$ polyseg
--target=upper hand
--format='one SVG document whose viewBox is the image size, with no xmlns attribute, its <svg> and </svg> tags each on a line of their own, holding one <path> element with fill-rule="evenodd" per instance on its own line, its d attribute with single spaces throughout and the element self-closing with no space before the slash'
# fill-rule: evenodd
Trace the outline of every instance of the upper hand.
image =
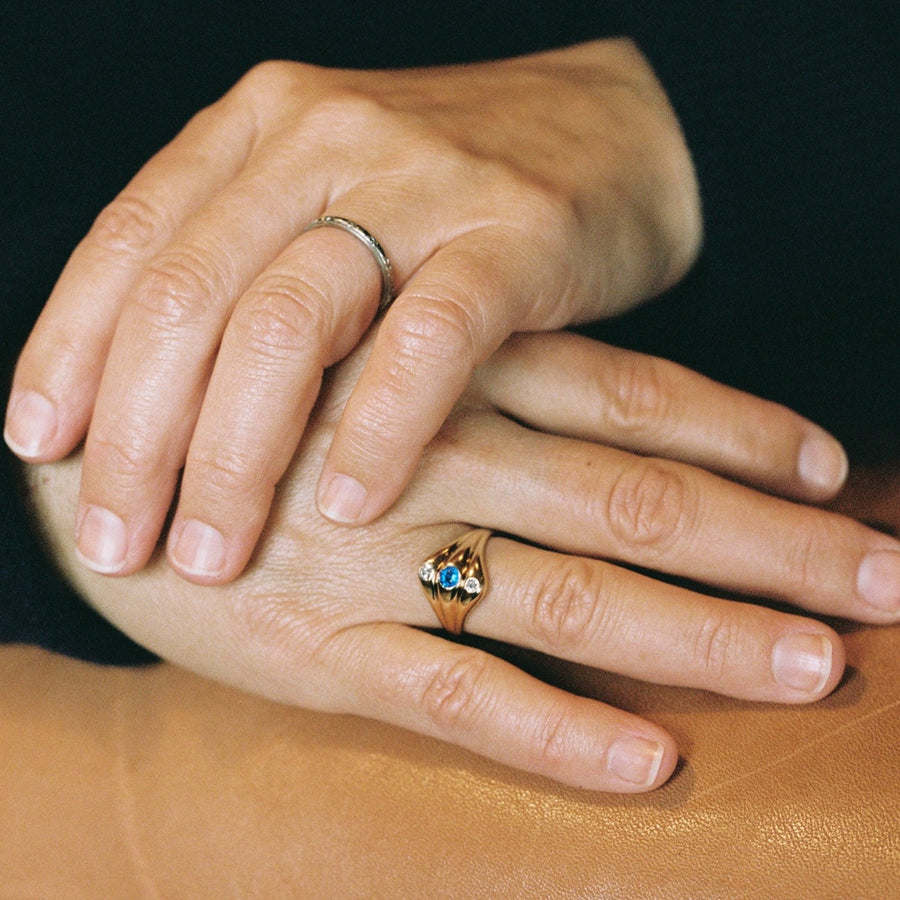
<svg viewBox="0 0 900 900">
<path fill-rule="evenodd" d="M 399 295 L 383 321 L 368 363 L 351 395 L 318 478 L 318 507 L 335 522 L 372 521 L 397 498 L 476 367 L 514 331 L 544 330 L 616 313 L 672 285 L 690 265 L 700 240 L 700 215 L 692 167 L 677 122 L 650 68 L 628 41 L 599 41 L 560 51 L 489 64 L 405 72 L 331 71 L 288 62 L 261 64 L 157 154 L 103 213 L 71 257 L 21 357 L 7 418 L 6 441 L 24 460 L 59 460 L 86 437 L 77 544 L 83 561 L 99 572 L 128 575 L 146 563 L 161 532 L 182 469 L 181 492 L 173 527 L 171 563 L 183 576 L 201 583 L 225 583 L 244 569 L 262 529 L 274 492 L 300 441 L 325 369 L 350 352 L 375 316 L 380 275 L 364 246 L 336 229 L 303 230 L 323 212 L 353 218 L 375 234 L 391 256 Z"/>
<path fill-rule="evenodd" d="M 503 532 L 486 545 L 489 591 L 465 620 L 468 632 L 645 680 L 702 688 L 751 700 L 802 704 L 825 696 L 840 680 L 845 658 L 839 635 L 815 619 L 709 595 L 722 591 L 767 597 L 820 613 L 876 623 L 897 622 L 900 605 L 900 543 L 842 516 L 773 497 L 736 482 L 756 484 L 794 497 L 834 493 L 845 475 L 845 459 L 833 439 L 788 410 L 722 387 L 674 365 L 563 334 L 516 338 L 478 372 L 474 385 L 426 451 L 422 466 L 399 502 L 380 520 L 350 532 L 324 520 L 315 509 L 315 477 L 363 363 L 365 346 L 333 374 L 278 495 L 254 565 L 229 586 L 197 587 L 176 576 L 160 558 L 132 579 L 104 579 L 74 564 L 68 535 L 77 464 L 39 470 L 33 481 L 38 505 L 64 566 L 86 597 L 127 633 L 165 657 L 220 680 L 290 703 L 378 718 L 448 740 L 517 767 L 594 790 L 637 791 L 657 787 L 673 772 L 678 752 L 672 737 L 653 723 L 541 682 L 493 655 L 420 630 L 438 625 L 415 574 L 421 561 L 475 524 Z M 689 578 L 688 586 L 676 586 L 653 572 Z"/>
</svg>

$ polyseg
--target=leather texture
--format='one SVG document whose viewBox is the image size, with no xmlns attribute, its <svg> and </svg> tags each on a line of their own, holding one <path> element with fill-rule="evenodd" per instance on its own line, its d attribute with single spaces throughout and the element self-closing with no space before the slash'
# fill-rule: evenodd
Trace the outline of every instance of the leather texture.
<svg viewBox="0 0 900 900">
<path fill-rule="evenodd" d="M 0 897 L 9 898 L 640 898 L 802 898 L 855 900 L 900 898 L 900 627 L 881 629 L 837 623 L 846 640 L 849 665 L 846 679 L 833 695 L 814 706 L 790 708 L 733 701 L 702 692 L 652 686 L 529 655 L 516 660 L 553 681 L 646 715 L 672 730 L 686 760 L 668 785 L 653 794 L 629 798 L 590 794 L 519 774 L 447 745 L 362 719 L 289 709 L 224 688 L 167 665 L 135 670 L 99 668 L 29 648 L 0 649 Z M 844 499 L 844 507 L 887 523 L 900 519 L 900 483 L 882 472 Z"/>
</svg>

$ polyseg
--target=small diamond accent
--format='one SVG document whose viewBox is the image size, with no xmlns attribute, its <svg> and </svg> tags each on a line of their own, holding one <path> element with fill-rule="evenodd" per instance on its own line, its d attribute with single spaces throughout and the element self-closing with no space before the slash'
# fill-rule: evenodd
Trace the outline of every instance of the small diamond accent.
<svg viewBox="0 0 900 900">
<path fill-rule="evenodd" d="M 464 584 L 464 589 L 467 593 L 472 595 L 477 594 L 481 591 L 481 583 L 476 577 L 469 577 Z"/>
<path fill-rule="evenodd" d="M 418 574 L 421 581 L 425 583 L 432 583 L 435 572 L 434 566 L 430 563 L 425 563 L 420 568 Z"/>
<path fill-rule="evenodd" d="M 458 586 L 461 579 L 461 575 L 458 568 L 451 565 L 442 569 L 439 574 L 440 586 L 446 590 L 451 590 Z"/>
</svg>

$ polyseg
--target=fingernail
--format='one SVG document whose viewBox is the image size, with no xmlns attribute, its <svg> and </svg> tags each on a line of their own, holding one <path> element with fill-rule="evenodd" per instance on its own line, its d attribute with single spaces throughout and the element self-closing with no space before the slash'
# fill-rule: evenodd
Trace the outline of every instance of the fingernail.
<svg viewBox="0 0 900 900">
<path fill-rule="evenodd" d="M 831 642 L 821 635 L 806 633 L 798 633 L 782 636 L 774 645 L 771 658 L 771 667 L 775 678 L 782 686 L 805 693 L 816 694 L 823 689 L 831 673 L 833 652 Z"/>
<path fill-rule="evenodd" d="M 205 577 L 215 577 L 223 571 L 226 560 L 226 547 L 224 538 L 218 530 L 198 520 L 188 520 L 183 526 L 172 548 L 172 559 L 180 569 L 188 574 Z"/>
<path fill-rule="evenodd" d="M 78 530 L 76 552 L 81 561 L 89 568 L 101 574 L 113 574 L 122 569 L 125 563 L 127 550 L 127 535 L 124 523 L 119 517 L 107 509 L 99 507 L 89 507 L 83 516 Z"/>
<path fill-rule="evenodd" d="M 661 743 L 638 736 L 630 735 L 621 738 L 612 745 L 607 754 L 607 767 L 611 774 L 630 784 L 647 787 L 654 783 L 658 775 L 665 749 Z"/>
<path fill-rule="evenodd" d="M 57 426 L 57 415 L 54 405 L 42 395 L 32 391 L 22 391 L 15 394 L 10 401 L 4 432 L 4 440 L 12 451 L 22 458 L 29 459 L 39 456 L 55 433 Z"/>
<path fill-rule="evenodd" d="M 837 491 L 845 481 L 849 467 L 847 456 L 841 444 L 828 434 L 818 430 L 809 434 L 802 443 L 798 454 L 797 471 L 802 480 L 811 487 L 830 492 Z"/>
<path fill-rule="evenodd" d="M 857 590 L 861 598 L 878 610 L 894 613 L 900 612 L 900 552 L 889 550 L 871 552 L 865 557 L 859 567 L 857 577 Z"/>
<path fill-rule="evenodd" d="M 332 476 L 321 493 L 319 499 L 319 509 L 325 517 L 337 523 L 352 524 L 358 520 L 366 503 L 367 493 L 362 484 L 352 477 L 340 473 Z"/>
</svg>

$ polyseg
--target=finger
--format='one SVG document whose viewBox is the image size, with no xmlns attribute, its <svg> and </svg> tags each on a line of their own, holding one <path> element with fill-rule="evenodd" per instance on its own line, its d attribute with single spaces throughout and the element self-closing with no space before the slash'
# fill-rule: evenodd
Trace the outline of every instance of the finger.
<svg viewBox="0 0 900 900">
<path fill-rule="evenodd" d="M 383 279 L 369 249 L 357 238 L 337 228 L 319 228 L 301 233 L 238 300 L 226 329 L 188 453 L 177 512 L 169 534 L 170 562 L 184 577 L 202 584 L 223 583 L 237 576 L 247 562 L 263 526 L 275 487 L 291 460 L 319 390 L 324 369 L 339 361 L 355 346 L 377 311 Z M 428 229 L 429 238 L 403 230 L 390 231 L 394 285 L 401 287 L 422 256 L 429 255 L 444 236 L 440 229 Z M 376 235 L 390 229 L 382 211 L 386 205 L 364 186 L 334 200 L 341 217 L 362 223 Z M 414 222 L 433 214 L 424 191 L 404 207 Z"/>
<path fill-rule="evenodd" d="M 276 150 L 260 153 L 204 207 L 186 221 L 163 250 L 146 265 L 122 309 L 97 398 L 85 451 L 79 521 L 86 515 L 93 524 L 79 531 L 78 552 L 84 564 L 102 573 L 128 574 L 143 566 L 152 551 L 170 503 L 176 476 L 184 463 L 226 325 L 239 297 L 303 228 L 324 200 L 311 169 L 302 176 Z M 227 456 L 214 458 L 206 471 L 222 483 L 240 472 L 241 461 Z M 304 347 L 317 367 L 328 349 L 314 333 Z M 331 327 L 339 330 L 342 316 L 358 298 L 358 284 L 334 314 Z M 235 420 L 250 401 L 237 385 L 238 402 L 217 425 Z M 298 410 L 308 407 L 309 380 L 295 403 Z M 255 472 L 254 483 L 270 498 L 265 488 L 268 472 Z M 280 325 L 268 309 L 261 310 L 269 328 Z M 356 338 L 364 326 L 361 318 L 353 328 Z M 207 552 L 224 564 L 215 546 Z M 266 335 L 254 334 L 253 339 L 265 344 Z M 251 391 L 260 384 L 258 377 L 247 388 Z M 271 293 L 263 296 L 263 305 L 271 301 Z"/>
<path fill-rule="evenodd" d="M 811 702 L 835 689 L 844 668 L 844 651 L 839 637 L 824 624 L 754 605 L 708 597 L 605 562 L 550 552 L 496 537 L 489 542 L 486 553 L 489 591 L 465 620 L 467 630 L 583 664 L 651 682 L 697 688 L 748 700 L 788 703 Z"/>
<path fill-rule="evenodd" d="M 25 460 L 46 462 L 63 457 L 84 437 L 121 307 L 143 266 L 167 243 L 186 218 L 198 210 L 208 198 L 230 180 L 243 162 L 252 133 L 224 101 L 199 113 L 172 142 L 149 161 L 99 217 L 67 263 L 21 355 L 16 372 L 8 408 L 4 436 L 10 448 Z"/>
<path fill-rule="evenodd" d="M 238 176 L 186 223 L 145 269 L 120 317 L 86 447 L 81 508 L 99 525 L 85 530 L 78 549 L 83 560 L 99 571 L 127 574 L 142 566 L 151 551 L 170 500 L 174 474 L 184 461 L 226 325 L 240 296 L 249 289 L 224 348 L 214 408 L 226 416 L 216 423 L 209 415 L 193 454 L 193 468 L 211 479 L 206 487 L 188 472 L 186 501 L 204 493 L 178 523 L 171 559 L 188 578 L 220 582 L 235 576 L 247 560 L 272 496 L 272 488 L 289 460 L 318 387 L 322 368 L 349 352 L 374 314 L 379 293 L 370 286 L 378 270 L 365 248 L 351 236 L 322 229 L 302 235 L 305 226 L 322 210 L 328 192 L 336 192 L 340 213 L 379 227 L 379 220 L 367 210 L 384 207 L 365 186 L 354 191 L 355 167 L 349 166 L 345 182 L 324 179 L 314 157 L 302 166 L 277 142 L 259 149 Z M 408 232 L 391 239 L 398 285 L 433 245 Z M 414 222 L 429 205 L 425 192 L 406 207 Z M 181 528 L 191 522 L 184 548 L 177 550 Z M 222 430 L 222 421 L 234 426 L 230 437 Z M 287 256 L 266 270 L 287 246 Z M 427 241 L 440 241 L 442 232 L 437 229 Z M 246 394 L 238 378 L 249 376 Z"/>
<path fill-rule="evenodd" d="M 693 464 L 798 499 L 820 501 L 833 497 L 845 481 L 849 463 L 841 445 L 827 433 L 787 408 L 717 383 L 672 362 L 606 345 L 572 334 L 514 336 L 477 371 L 478 391 L 507 414 L 539 429 Z"/>
<path fill-rule="evenodd" d="M 685 464 L 634 455 L 565 438 L 533 432 L 511 422 L 501 424 L 479 413 L 453 423 L 452 453 L 434 452 L 427 478 L 429 500 L 449 516 L 509 532 L 562 551 L 617 560 L 687 578 L 725 590 L 790 602 L 812 611 L 876 623 L 895 622 L 900 614 L 900 542 L 844 517 L 765 495 Z"/>
<path fill-rule="evenodd" d="M 191 441 L 181 485 L 179 507 L 169 533 L 170 562 L 184 577 L 199 583 L 223 583 L 237 576 L 248 560 L 265 521 L 276 485 L 293 457 L 319 390 L 324 369 L 344 356 L 355 345 L 373 317 L 381 289 L 379 273 L 365 247 L 350 236 L 334 229 L 320 229 L 300 237 L 254 282 L 236 306 L 227 327 Z"/>
<path fill-rule="evenodd" d="M 627 713 L 544 684 L 507 663 L 478 650 L 455 645 L 437 637 L 396 625 L 367 626 L 344 631 L 329 643 L 330 662 L 349 695 L 346 711 L 372 717 L 444 740 L 516 768 L 581 788 L 622 793 L 634 793 L 653 789 L 667 780 L 677 763 L 677 752 L 671 737 L 657 727 Z"/>
<path fill-rule="evenodd" d="M 463 392 L 475 367 L 495 350 L 509 334 L 522 309 L 531 309 L 531 298 L 521 288 L 521 272 L 509 263 L 508 235 L 485 228 L 460 237 L 438 252 L 410 282 L 382 321 L 370 357 L 348 401 L 319 480 L 318 505 L 324 516 L 340 524 L 360 524 L 376 518 L 397 498 L 410 479 L 425 445 L 431 440 Z"/>
</svg>

